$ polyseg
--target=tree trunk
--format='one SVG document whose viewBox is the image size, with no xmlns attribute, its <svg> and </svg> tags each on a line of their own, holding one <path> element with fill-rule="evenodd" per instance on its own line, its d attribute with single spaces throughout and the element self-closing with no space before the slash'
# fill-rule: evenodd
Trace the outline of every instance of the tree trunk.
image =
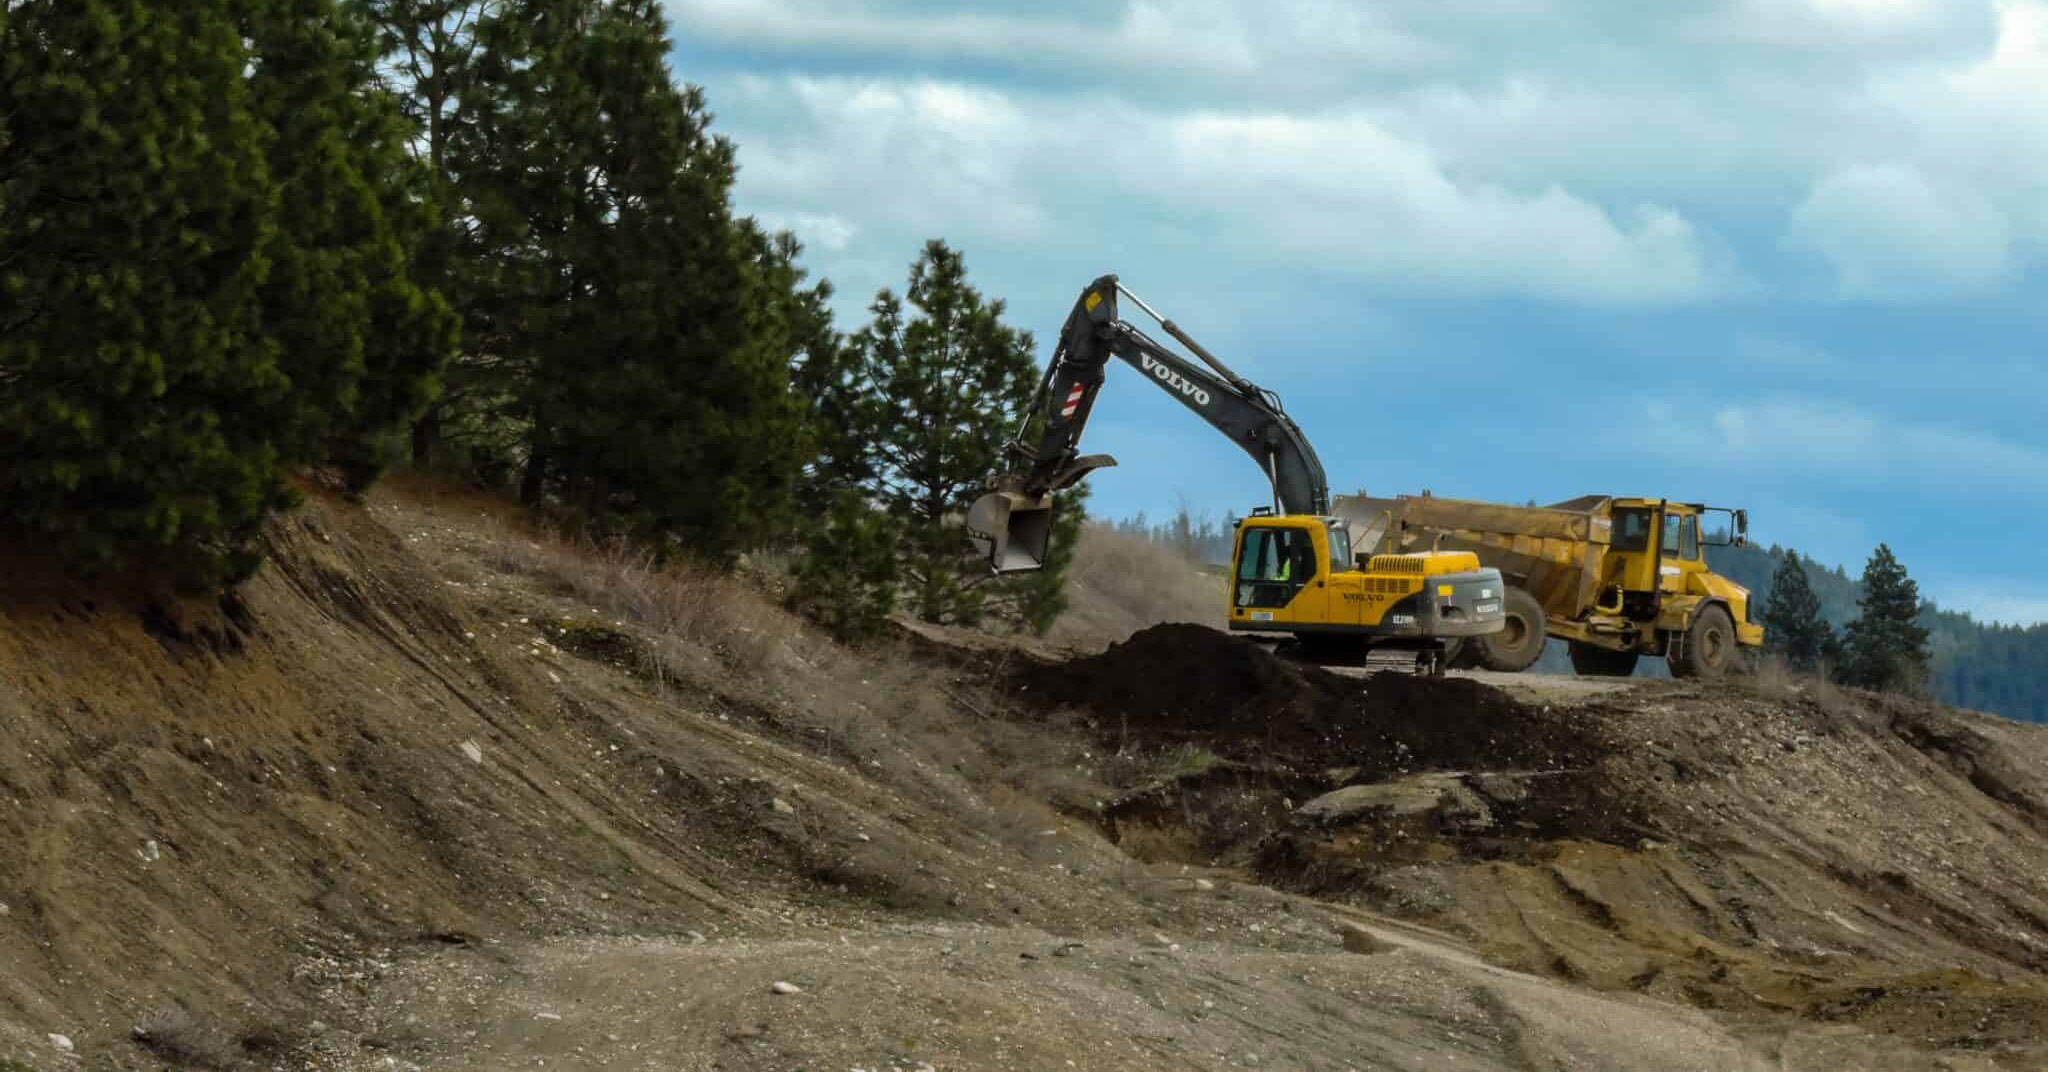
<svg viewBox="0 0 2048 1072">
<path fill-rule="evenodd" d="M 523 505 L 530 507 L 538 505 L 542 496 L 547 461 L 545 452 L 538 447 L 530 452 L 520 486 L 520 500 Z"/>
<path fill-rule="evenodd" d="M 415 468 L 424 468 L 431 462 L 441 437 L 441 409 L 439 405 L 432 405 L 413 424 L 411 434 L 411 450 L 412 462 Z"/>
</svg>

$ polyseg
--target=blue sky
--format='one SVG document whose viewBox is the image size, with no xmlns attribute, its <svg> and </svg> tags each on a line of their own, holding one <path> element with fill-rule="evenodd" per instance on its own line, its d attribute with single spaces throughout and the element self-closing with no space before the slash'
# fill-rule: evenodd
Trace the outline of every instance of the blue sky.
<svg viewBox="0 0 2048 1072">
<path fill-rule="evenodd" d="M 1082 284 L 1109 270 L 1244 373 L 1280 393 L 1317 446 L 1336 488 L 1543 502 L 1591 492 L 1669 496 L 1750 508 L 1755 536 L 1858 569 L 1878 540 L 1889 542 L 1931 597 L 1989 619 L 2047 621 L 2048 615 L 2048 0 L 1696 0 L 1664 3 L 1514 0 L 1404 2 L 1156 0 L 947 5 L 894 0 L 670 0 L 678 76 L 706 87 L 721 130 L 740 145 L 740 209 L 799 233 L 811 268 L 834 281 L 849 329 L 879 286 L 899 287 L 922 239 L 941 236 L 965 251 L 976 284 L 1009 302 L 1012 322 L 1050 340 Z M 1097 512 L 1164 514 L 1182 501 L 1221 516 L 1265 499 L 1258 469 L 1155 390 L 1115 369 L 1086 444 L 1123 462 L 1092 478 Z"/>
</svg>

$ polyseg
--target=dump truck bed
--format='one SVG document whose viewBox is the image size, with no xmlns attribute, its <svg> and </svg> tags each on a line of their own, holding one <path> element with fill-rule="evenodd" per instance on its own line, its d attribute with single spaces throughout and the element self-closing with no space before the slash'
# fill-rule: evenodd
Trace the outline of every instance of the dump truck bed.
<svg viewBox="0 0 2048 1072">
<path fill-rule="evenodd" d="M 1610 497 L 1588 496 L 1549 506 L 1517 506 L 1424 496 L 1383 497 L 1341 496 L 1334 501 L 1334 511 L 1351 523 L 1355 552 L 1397 553 L 1431 549 L 1472 551 L 1511 582 L 1534 594 L 1551 617 L 1576 618 L 1593 606 L 1601 580 L 1599 573 L 1611 536 Z"/>
</svg>

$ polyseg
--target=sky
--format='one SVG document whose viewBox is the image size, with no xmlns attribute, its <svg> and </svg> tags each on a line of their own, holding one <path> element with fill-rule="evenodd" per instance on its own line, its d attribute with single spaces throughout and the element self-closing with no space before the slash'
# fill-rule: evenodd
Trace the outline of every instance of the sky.
<svg viewBox="0 0 2048 1072">
<path fill-rule="evenodd" d="M 739 145 L 738 208 L 803 239 L 806 266 L 834 283 L 842 329 L 857 328 L 878 288 L 900 288 L 924 239 L 941 237 L 965 253 L 972 281 L 1038 337 L 1042 358 L 1083 285 L 1106 271 L 1286 404 L 1322 457 L 1334 489 L 1546 503 L 1588 493 L 1653 496 L 1748 508 L 1753 536 L 1858 572 L 1878 541 L 1889 543 L 1930 598 L 1990 621 L 2048 622 L 2048 616 L 2048 0 L 1429 0 L 1052 0 L 1004 5 L 895 0 L 668 0 L 678 77 L 705 87 L 719 130 Z M 1257 465 L 1127 368 L 1115 368 L 1083 445 L 1122 463 L 1090 477 L 1096 514 L 1241 513 L 1269 497 Z"/>
</svg>

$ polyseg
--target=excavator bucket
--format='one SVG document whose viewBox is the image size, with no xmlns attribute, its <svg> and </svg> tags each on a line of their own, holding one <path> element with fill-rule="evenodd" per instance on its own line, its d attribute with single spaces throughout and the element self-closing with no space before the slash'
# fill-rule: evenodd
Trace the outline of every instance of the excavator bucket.
<svg viewBox="0 0 2048 1072">
<path fill-rule="evenodd" d="M 966 520 L 967 534 L 979 555 L 986 558 L 993 572 L 1000 574 L 1035 571 L 1043 568 L 1053 530 L 1054 508 L 1051 496 L 1035 497 L 1012 492 L 996 491 L 982 496 L 971 505 Z"/>
</svg>

